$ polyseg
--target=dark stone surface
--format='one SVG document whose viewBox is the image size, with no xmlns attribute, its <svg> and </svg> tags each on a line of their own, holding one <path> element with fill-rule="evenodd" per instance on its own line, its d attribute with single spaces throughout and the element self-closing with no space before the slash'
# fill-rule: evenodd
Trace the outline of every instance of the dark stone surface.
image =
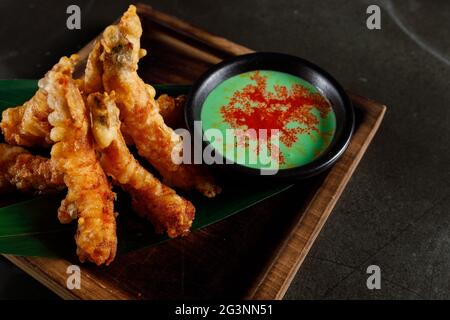
<svg viewBox="0 0 450 320">
<path fill-rule="evenodd" d="M 177 16 L 210 31 L 255 49 L 291 53 L 313 61 L 329 71 L 349 90 L 387 104 L 389 108 L 384 123 L 286 295 L 286 299 L 319 298 L 450 298 L 450 190 L 449 186 L 450 176 L 450 35 L 450 2 L 443 0 L 416 0 L 392 1 L 271 1 L 212 1 L 153 0 L 148 2 L 156 8 Z M 79 49 L 126 9 L 129 1 L 27 1 L 1 0 L 0 47 L 0 78 L 40 78 L 59 56 Z M 2 258 L 0 264 L 0 298 L 52 298 L 56 297 Z M 65 28 L 66 6 L 74 2 L 82 8 L 82 31 L 70 31 Z M 366 7 L 376 2 L 382 7 L 382 30 L 369 31 L 366 27 Z M 367 290 L 366 285 L 366 267 L 372 264 L 380 266 L 382 274 L 382 290 Z"/>
</svg>

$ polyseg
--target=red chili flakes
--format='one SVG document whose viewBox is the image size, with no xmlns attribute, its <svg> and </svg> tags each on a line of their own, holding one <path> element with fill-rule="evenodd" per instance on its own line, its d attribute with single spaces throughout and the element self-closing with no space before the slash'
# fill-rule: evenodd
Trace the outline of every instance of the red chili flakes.
<svg viewBox="0 0 450 320">
<path fill-rule="evenodd" d="M 271 129 L 278 129 L 280 133 L 280 141 L 285 144 L 289 149 L 298 139 L 297 134 L 309 134 L 313 131 L 320 133 L 318 127 L 319 119 L 311 112 L 314 107 L 319 110 L 321 118 L 325 118 L 331 109 L 330 105 L 320 94 L 311 92 L 299 84 L 295 84 L 289 89 L 284 86 L 274 85 L 274 93 L 267 90 L 267 77 L 261 75 L 258 70 L 250 77 L 256 84 L 249 84 L 242 89 L 235 92 L 227 105 L 222 106 L 220 111 L 225 121 L 236 129 L 254 129 L 258 133 L 260 129 L 267 129 L 267 138 L 270 142 Z M 300 127 L 287 126 L 294 121 L 303 125 Z"/>
</svg>

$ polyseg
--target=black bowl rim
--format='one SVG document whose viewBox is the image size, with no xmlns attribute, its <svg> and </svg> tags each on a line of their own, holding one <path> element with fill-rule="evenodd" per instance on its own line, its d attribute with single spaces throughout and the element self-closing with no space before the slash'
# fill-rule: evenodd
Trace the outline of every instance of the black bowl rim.
<svg viewBox="0 0 450 320">
<path fill-rule="evenodd" d="M 219 63 L 210 68 L 197 79 L 190 90 L 185 107 L 185 121 L 189 131 L 194 135 L 194 129 L 193 124 L 195 120 L 195 114 L 196 108 L 202 108 L 204 105 L 193 105 L 200 92 L 200 88 L 216 73 L 222 69 L 237 64 L 241 64 L 251 60 L 257 57 L 261 59 L 279 59 L 284 60 L 288 59 L 300 65 L 303 65 L 327 80 L 328 83 L 335 89 L 343 103 L 343 107 L 345 114 L 345 119 L 339 136 L 335 135 L 329 147 L 317 158 L 311 162 L 304 165 L 291 168 L 281 169 L 274 175 L 261 175 L 261 170 L 234 163 L 234 164 L 215 165 L 221 169 L 227 170 L 253 177 L 260 176 L 264 178 L 269 178 L 273 180 L 290 181 L 306 178 L 319 174 L 329 168 L 340 158 L 347 148 L 349 144 L 354 131 L 355 123 L 355 115 L 352 103 L 345 91 L 338 81 L 326 71 L 311 62 L 299 57 L 287 54 L 274 52 L 255 52 L 230 58 Z M 209 145 L 209 141 L 203 141 L 203 148 Z M 324 96 L 325 94 L 320 87 L 314 85 Z M 273 68 L 268 68 L 264 70 L 277 70 Z M 292 73 L 292 75 L 299 76 L 298 74 Z M 257 70 L 262 70 L 265 68 L 260 68 Z"/>
</svg>

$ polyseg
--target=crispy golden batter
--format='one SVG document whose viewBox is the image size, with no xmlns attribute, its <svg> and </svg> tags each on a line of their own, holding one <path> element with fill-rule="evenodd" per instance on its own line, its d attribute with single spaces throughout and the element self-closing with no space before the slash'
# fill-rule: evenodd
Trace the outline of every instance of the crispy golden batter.
<svg viewBox="0 0 450 320">
<path fill-rule="evenodd" d="M 47 120 L 47 117 L 50 111 L 46 102 L 47 98 L 46 92 L 42 90 L 38 90 L 34 96 L 22 106 L 6 109 L 2 114 L 2 120 L 0 125 L 6 142 L 13 145 L 30 146 L 48 146 L 52 143 L 49 138 L 50 128 L 51 128 Z"/>
<path fill-rule="evenodd" d="M 84 80 L 84 85 L 83 90 L 86 95 L 91 93 L 104 91 L 103 90 L 102 76 L 103 72 L 103 64 L 100 58 L 103 51 L 103 48 L 100 41 L 96 41 L 92 50 L 88 57 L 85 71 Z"/>
<path fill-rule="evenodd" d="M 48 116 L 51 111 L 47 102 L 47 93 L 40 87 L 32 98 L 21 106 L 6 109 L 3 113 L 0 127 L 7 143 L 14 145 L 33 147 L 46 147 L 50 146 L 54 143 L 50 138 L 50 134 L 51 126 L 48 122 Z M 88 94 L 94 92 L 101 91 L 103 87 L 102 82 L 102 63 L 99 59 L 103 48 L 98 41 L 89 55 L 85 72 L 85 78 L 78 81 L 79 86 Z M 78 58 L 77 54 L 71 56 L 75 64 Z M 58 68 L 60 64 L 56 64 L 53 69 Z M 71 71 L 73 73 L 73 66 Z"/>
<path fill-rule="evenodd" d="M 51 127 L 47 120 L 48 116 L 51 111 L 48 106 L 47 99 L 47 95 L 46 91 L 40 88 L 30 100 L 24 103 L 24 105 L 7 109 L 3 112 L 0 126 L 6 142 L 12 145 L 29 146 L 27 147 L 36 146 L 48 147 L 53 143 L 50 138 L 50 133 Z M 77 55 L 72 55 L 70 59 L 74 62 L 78 59 Z M 52 69 L 54 71 L 58 71 L 60 64 L 56 64 Z M 73 63 L 72 66 L 70 72 L 73 72 Z"/>
<path fill-rule="evenodd" d="M 140 155 L 147 159 L 159 172 L 167 184 L 184 189 L 190 189 L 195 188 L 208 197 L 214 197 L 220 190 L 213 180 L 212 176 L 203 168 L 199 166 L 174 164 L 171 156 L 173 148 L 179 148 L 181 137 L 165 124 L 159 112 L 155 100 L 155 90 L 144 82 L 137 74 L 137 63 L 144 53 L 140 48 L 140 39 L 142 32 L 142 28 L 135 6 L 131 6 L 121 19 L 118 25 L 108 27 L 103 34 L 101 42 L 104 48 L 103 56 L 103 85 L 107 92 L 116 91 L 116 102 L 121 112 L 122 126 L 123 133 L 132 138 Z"/>
<path fill-rule="evenodd" d="M 185 127 L 184 114 L 184 106 L 186 103 L 186 95 L 180 95 L 175 98 L 170 96 L 166 94 L 161 94 L 156 101 L 157 103 L 159 112 L 163 118 L 165 123 L 172 128 L 181 128 Z"/>
<path fill-rule="evenodd" d="M 47 158 L 33 155 L 23 148 L 0 143 L 0 192 L 12 191 L 16 189 L 25 192 L 33 192 L 41 194 L 62 190 L 65 186 L 63 176 L 55 167 L 52 161 Z"/>
<path fill-rule="evenodd" d="M 166 186 L 140 165 L 130 152 L 120 131 L 119 111 L 114 102 L 114 92 L 110 96 L 106 93 L 96 93 L 90 95 L 86 101 L 91 114 L 93 134 L 101 154 L 100 160 L 103 168 L 107 174 L 113 178 L 114 182 L 120 186 L 131 195 L 133 206 L 139 215 L 151 221 L 157 232 L 166 232 L 171 237 L 176 237 L 188 233 L 195 215 L 195 208 L 190 202 L 176 194 L 174 190 Z"/>
<path fill-rule="evenodd" d="M 33 97 L 23 105 L 7 109 L 3 112 L 0 127 L 7 142 L 12 145 L 17 145 L 31 147 L 48 147 L 54 143 L 50 138 L 50 134 L 51 126 L 48 122 L 48 116 L 51 111 L 47 102 L 47 93 L 44 89 L 39 88 Z M 93 92 L 102 91 L 103 86 L 102 81 L 102 63 L 99 59 L 103 49 L 100 42 L 96 42 L 93 49 L 89 55 L 85 71 L 85 75 L 83 79 L 76 80 L 78 85 L 86 95 Z M 71 73 L 73 72 L 74 66 L 78 59 L 78 55 L 73 55 L 69 58 L 73 60 Z M 61 65 L 57 64 L 52 69 L 54 72 Z"/>
<path fill-rule="evenodd" d="M 113 211 L 114 194 L 97 158 L 95 152 L 93 140 L 89 127 L 88 114 L 81 95 L 71 75 L 73 62 L 66 58 L 62 58 L 59 63 L 60 69 L 50 71 L 38 85 L 48 93 L 48 104 L 52 111 L 48 120 L 53 127 L 50 136 L 54 143 L 51 152 L 51 156 L 56 166 L 64 175 L 64 181 L 68 188 L 68 194 L 63 201 L 59 210 L 59 217 L 62 222 L 67 222 L 78 216 L 78 228 L 75 238 L 77 246 L 77 253 L 81 261 L 90 260 L 98 265 L 110 263 L 115 258 L 117 243 L 115 215 Z"/>
</svg>

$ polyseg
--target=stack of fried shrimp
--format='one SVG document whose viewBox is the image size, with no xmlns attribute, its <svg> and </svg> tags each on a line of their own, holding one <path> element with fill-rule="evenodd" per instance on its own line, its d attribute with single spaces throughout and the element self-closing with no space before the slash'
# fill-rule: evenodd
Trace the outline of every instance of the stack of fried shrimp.
<svg viewBox="0 0 450 320">
<path fill-rule="evenodd" d="M 88 58 L 83 79 L 74 79 L 72 75 L 78 60 L 78 56 L 64 57 L 39 81 L 39 89 L 33 97 L 22 105 L 4 110 L 0 126 L 6 143 L 0 143 L 0 193 L 16 190 L 40 193 L 58 192 L 67 188 L 67 193 L 58 210 L 58 217 L 61 223 L 69 223 L 76 219 L 78 224 L 75 240 L 80 261 L 90 261 L 98 265 L 109 264 L 114 260 L 117 246 L 116 217 L 112 183 L 131 195 L 132 205 L 137 214 L 153 223 L 155 231 L 173 237 L 186 235 L 189 231 L 195 215 L 195 208 L 191 202 L 179 195 L 173 188 L 185 190 L 195 189 L 207 197 L 215 197 L 220 191 L 213 178 L 204 167 L 184 164 L 177 164 L 172 161 L 172 152 L 179 147 L 181 139 L 168 124 L 175 127 L 181 125 L 181 112 L 184 102 L 184 96 L 175 98 L 165 95 L 155 100 L 156 90 L 137 75 L 138 62 L 147 53 L 139 47 L 142 28 L 134 6 L 130 6 L 117 25 L 109 26 L 95 44 Z M 158 172 L 162 178 L 162 182 L 140 164 L 129 150 L 127 144 L 134 144 L 139 152 Z M 21 147 L 51 148 L 49 158 L 34 155 Z"/>
</svg>

